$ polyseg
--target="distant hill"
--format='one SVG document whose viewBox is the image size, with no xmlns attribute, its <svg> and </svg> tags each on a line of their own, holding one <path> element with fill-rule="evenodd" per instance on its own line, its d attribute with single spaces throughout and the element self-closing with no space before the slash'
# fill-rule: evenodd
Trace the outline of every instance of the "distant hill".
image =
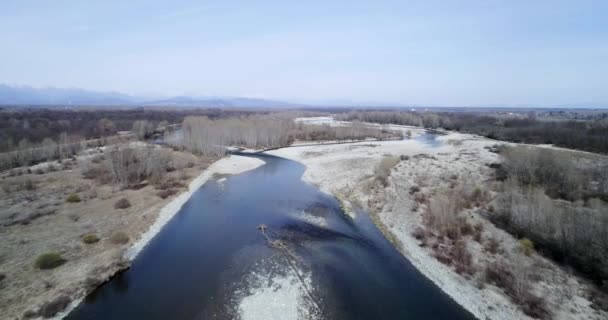
<svg viewBox="0 0 608 320">
<path fill-rule="evenodd" d="M 223 108 L 235 107 L 252 108 L 290 108 L 299 107 L 303 106 L 287 102 L 252 98 L 199 98 L 185 97 L 181 97 L 176 97 L 160 100 L 143 102 L 144 105 L 151 106 L 165 106 L 188 107 L 194 107 L 199 106 Z"/>
<path fill-rule="evenodd" d="M 36 88 L 25 86 L 9 86 L 0 84 L 0 104 L 5 105 L 100 105 L 117 105 L 130 104 L 136 101 L 134 98 L 124 94 L 113 92 L 96 92 L 73 88 L 68 89 L 58 88 Z"/>
<path fill-rule="evenodd" d="M 150 100 L 117 92 L 102 92 L 92 91 L 75 88 L 35 88 L 27 86 L 10 86 L 0 84 L 0 105 L 54 106 L 163 106 L 186 107 L 220 107 L 224 108 L 231 107 L 256 108 L 288 108 L 301 107 L 303 106 L 287 102 L 262 99 L 237 97 L 233 98 L 198 98 L 182 96 L 158 100 Z"/>
</svg>

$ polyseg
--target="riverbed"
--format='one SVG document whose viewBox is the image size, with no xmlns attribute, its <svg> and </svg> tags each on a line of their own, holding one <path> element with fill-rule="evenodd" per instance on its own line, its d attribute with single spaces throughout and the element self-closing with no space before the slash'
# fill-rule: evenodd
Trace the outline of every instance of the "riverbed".
<svg viewBox="0 0 608 320">
<path fill-rule="evenodd" d="M 358 208 L 354 219 L 345 214 L 337 200 L 301 180 L 305 167 L 297 162 L 274 156 L 259 154 L 249 156 L 261 159 L 266 163 L 254 170 L 235 176 L 217 177 L 197 190 L 178 212 L 138 255 L 130 268 L 96 290 L 68 315 L 67 319 L 428 319 L 475 319 L 472 315 L 457 304 L 417 270 L 382 236 L 365 211 Z"/>
</svg>

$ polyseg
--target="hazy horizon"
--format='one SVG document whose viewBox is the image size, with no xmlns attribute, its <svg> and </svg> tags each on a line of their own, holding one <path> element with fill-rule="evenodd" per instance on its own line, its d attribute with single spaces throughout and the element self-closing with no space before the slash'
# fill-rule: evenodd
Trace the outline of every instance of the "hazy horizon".
<svg viewBox="0 0 608 320">
<path fill-rule="evenodd" d="M 276 2 L 236 3 L 181 1 L 172 3 L 103 1 L 98 3 L 70 1 L 52 2 L 8 1 L 0 6 L 0 32 L 4 49 L 0 53 L 0 83 L 19 86 L 73 88 L 155 98 L 175 96 L 212 97 L 248 97 L 309 104 L 375 104 L 447 106 L 522 106 L 547 107 L 573 104 L 608 105 L 608 88 L 604 79 L 608 69 L 608 24 L 605 18 L 608 1 L 546 1 L 497 2 L 475 1 L 385 1 L 373 4 L 354 2 Z"/>
</svg>

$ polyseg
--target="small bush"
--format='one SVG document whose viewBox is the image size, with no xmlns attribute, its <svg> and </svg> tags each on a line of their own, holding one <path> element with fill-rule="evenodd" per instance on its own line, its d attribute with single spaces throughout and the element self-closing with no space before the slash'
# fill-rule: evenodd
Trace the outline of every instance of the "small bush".
<svg viewBox="0 0 608 320">
<path fill-rule="evenodd" d="M 534 245 L 532 241 L 527 238 L 523 238 L 518 241 L 523 252 L 526 256 L 530 256 L 534 251 Z"/>
<path fill-rule="evenodd" d="M 457 273 L 461 274 L 465 273 L 471 275 L 474 273 L 474 269 L 472 266 L 472 255 L 468 250 L 465 241 L 460 240 L 455 243 L 455 245 L 451 248 L 450 253 L 455 264 Z"/>
<path fill-rule="evenodd" d="M 484 245 L 484 249 L 488 252 L 492 254 L 495 254 L 499 252 L 500 244 L 496 239 L 492 237 L 493 238 L 489 238 L 487 242 Z"/>
<path fill-rule="evenodd" d="M 68 306 L 71 301 L 70 297 L 64 294 L 63 294 L 51 300 L 44 303 L 40 308 L 39 314 L 44 318 L 50 318 L 54 316 L 58 313 L 62 311 Z"/>
<path fill-rule="evenodd" d="M 35 190 L 36 189 L 36 185 L 34 183 L 31 179 L 27 179 L 24 184 L 24 188 L 29 191 Z"/>
<path fill-rule="evenodd" d="M 514 282 L 514 277 L 512 273 L 502 264 L 498 262 L 494 262 L 487 265 L 485 269 L 485 278 L 488 282 L 493 284 L 501 288 L 507 288 L 511 286 Z"/>
<path fill-rule="evenodd" d="M 114 208 L 117 209 L 125 209 L 131 207 L 131 205 L 128 199 L 124 198 L 121 198 L 114 204 Z"/>
<path fill-rule="evenodd" d="M 415 229 L 412 233 L 412 234 L 417 240 L 424 241 L 426 238 L 426 231 L 423 227 L 419 226 L 415 228 Z"/>
<path fill-rule="evenodd" d="M 0 282 L 6 278 L 6 274 L 0 272 Z"/>
<path fill-rule="evenodd" d="M 375 168 L 375 179 L 384 187 L 388 186 L 388 178 L 391 174 L 391 170 L 399 163 L 400 159 L 399 157 L 391 156 L 385 156 Z"/>
<path fill-rule="evenodd" d="M 177 190 L 173 189 L 165 189 L 167 190 L 162 190 L 158 192 L 157 191 L 157 195 L 163 199 L 165 199 L 177 193 Z"/>
<path fill-rule="evenodd" d="M 427 198 L 425 194 L 421 192 L 417 192 L 415 195 L 415 201 L 420 204 L 422 204 L 426 202 L 427 200 Z"/>
<path fill-rule="evenodd" d="M 474 225 L 474 232 L 473 237 L 476 242 L 481 243 L 482 235 L 482 234 L 484 227 L 482 223 L 480 222 Z"/>
<path fill-rule="evenodd" d="M 81 199 L 78 194 L 74 193 L 72 193 L 67 197 L 66 202 L 71 203 L 77 203 L 81 201 Z"/>
<path fill-rule="evenodd" d="M 603 292 L 595 287 L 591 287 L 589 293 L 589 299 L 592 303 L 592 308 L 600 310 L 608 311 L 608 294 Z"/>
<path fill-rule="evenodd" d="M 86 244 L 92 244 L 97 242 L 100 240 L 99 237 L 94 234 L 88 234 L 84 236 L 83 235 L 82 241 Z"/>
<path fill-rule="evenodd" d="M 59 254 L 54 252 L 51 252 L 39 255 L 35 261 L 35 267 L 36 267 L 40 269 L 52 269 L 60 266 L 66 262 L 66 260 Z"/>
<path fill-rule="evenodd" d="M 458 220 L 458 223 L 460 227 L 460 232 L 461 234 L 466 236 L 467 235 L 473 234 L 474 230 L 473 226 L 468 222 L 466 218 L 462 217 L 461 216 Z"/>
<path fill-rule="evenodd" d="M 411 187 L 410 186 L 409 193 L 411 195 L 412 195 L 420 191 L 421 190 L 419 186 L 415 185 Z"/>
<path fill-rule="evenodd" d="M 127 234 L 126 233 L 122 231 L 118 231 L 118 232 L 113 233 L 110 238 L 111 242 L 115 244 L 125 244 L 129 242 L 129 238 Z"/>
</svg>

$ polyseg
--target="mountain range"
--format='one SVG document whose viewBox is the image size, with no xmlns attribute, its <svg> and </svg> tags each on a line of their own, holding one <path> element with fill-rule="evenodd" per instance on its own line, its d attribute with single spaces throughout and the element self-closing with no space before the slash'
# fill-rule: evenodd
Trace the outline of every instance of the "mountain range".
<svg viewBox="0 0 608 320">
<path fill-rule="evenodd" d="M 0 105 L 56 106 L 162 106 L 185 107 L 216 107 L 221 108 L 236 107 L 253 108 L 257 107 L 264 108 L 290 108 L 303 106 L 295 103 L 263 99 L 240 97 L 198 97 L 180 96 L 163 99 L 149 99 L 142 97 L 133 96 L 118 92 L 102 92 L 73 88 L 36 88 L 28 86 L 12 86 L 0 84 Z"/>
</svg>

